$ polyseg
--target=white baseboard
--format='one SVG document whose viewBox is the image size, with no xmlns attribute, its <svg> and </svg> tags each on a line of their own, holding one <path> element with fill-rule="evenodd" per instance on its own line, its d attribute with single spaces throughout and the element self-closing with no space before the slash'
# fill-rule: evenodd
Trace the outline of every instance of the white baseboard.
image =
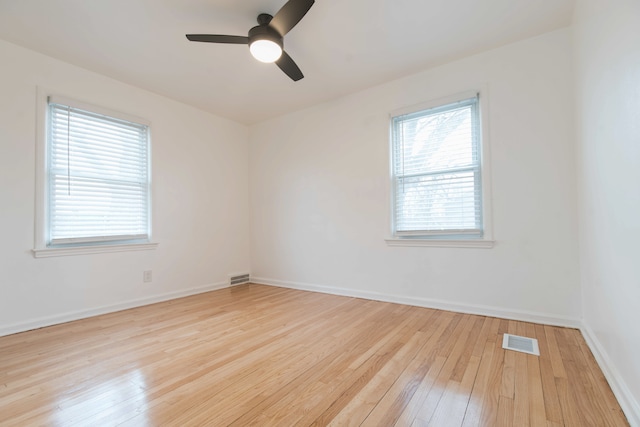
<svg viewBox="0 0 640 427">
<path fill-rule="evenodd" d="M 580 329 L 585 340 L 601 369 L 629 422 L 632 427 L 640 427 L 640 404 L 634 397 L 628 387 L 623 377 L 611 361 L 610 358 L 600 342 L 589 326 L 584 323 Z"/>
<path fill-rule="evenodd" d="M 193 295 L 229 287 L 228 282 L 220 282 L 190 289 L 172 292 L 124 302 L 91 309 L 74 311 L 58 315 L 43 317 L 24 322 L 0 326 L 0 336 L 8 335 L 49 326 L 86 318 L 142 306 Z"/>
<path fill-rule="evenodd" d="M 254 283 L 317 292 L 395 303 L 456 312 L 530 322 L 563 327 L 580 328 L 581 324 L 580 319 L 559 315 L 519 310 L 510 310 L 499 307 L 459 303 L 441 300 L 416 297 L 403 296 L 367 291 L 308 284 L 252 276 L 250 282 Z"/>
</svg>

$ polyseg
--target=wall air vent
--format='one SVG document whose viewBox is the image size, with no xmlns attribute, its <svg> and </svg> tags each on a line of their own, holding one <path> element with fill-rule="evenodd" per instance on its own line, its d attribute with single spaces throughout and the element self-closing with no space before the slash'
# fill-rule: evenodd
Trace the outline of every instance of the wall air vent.
<svg viewBox="0 0 640 427">
<path fill-rule="evenodd" d="M 538 356 L 540 355 L 539 350 L 538 343 L 537 339 L 519 336 L 508 334 L 504 334 L 502 347 L 505 349 L 510 350 L 521 352 Z"/>
<path fill-rule="evenodd" d="M 250 274 L 248 273 L 242 273 L 244 274 L 230 275 L 229 276 L 229 285 L 232 286 L 246 283 L 250 282 Z"/>
</svg>

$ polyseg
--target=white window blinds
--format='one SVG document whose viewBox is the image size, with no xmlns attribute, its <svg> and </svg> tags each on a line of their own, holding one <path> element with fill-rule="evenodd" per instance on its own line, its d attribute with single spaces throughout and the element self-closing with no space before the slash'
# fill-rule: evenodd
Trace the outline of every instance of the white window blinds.
<svg viewBox="0 0 640 427">
<path fill-rule="evenodd" d="M 47 206 L 48 228 L 48 245 L 59 245 L 81 243 L 149 240 L 149 151 L 148 126 L 74 107 L 50 97 L 49 101 L 47 158 L 48 162 L 48 202 Z"/>
<path fill-rule="evenodd" d="M 482 235 L 482 203 L 480 135 L 478 96 L 430 109 L 392 117 L 392 142 L 394 201 L 394 223 L 396 235 Z"/>
</svg>

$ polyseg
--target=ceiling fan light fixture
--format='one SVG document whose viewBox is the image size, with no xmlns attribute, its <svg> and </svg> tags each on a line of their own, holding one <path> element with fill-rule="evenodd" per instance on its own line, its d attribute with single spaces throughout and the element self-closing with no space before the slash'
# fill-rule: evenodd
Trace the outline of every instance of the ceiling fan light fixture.
<svg viewBox="0 0 640 427">
<path fill-rule="evenodd" d="M 274 63 L 293 81 L 298 81 L 304 77 L 303 73 L 291 57 L 283 49 L 283 38 L 290 30 L 296 26 L 314 4 L 315 0 L 288 0 L 278 11 L 275 16 L 265 13 L 259 14 L 257 18 L 258 25 L 250 29 L 247 36 L 211 34 L 186 34 L 187 40 L 198 42 L 249 45 L 251 55 L 261 62 Z"/>
<path fill-rule="evenodd" d="M 252 42 L 249 47 L 251 53 L 253 57 L 259 61 L 266 63 L 272 63 L 276 61 L 281 57 L 282 53 L 282 47 L 277 43 L 271 40 L 265 39 L 259 39 Z"/>
</svg>

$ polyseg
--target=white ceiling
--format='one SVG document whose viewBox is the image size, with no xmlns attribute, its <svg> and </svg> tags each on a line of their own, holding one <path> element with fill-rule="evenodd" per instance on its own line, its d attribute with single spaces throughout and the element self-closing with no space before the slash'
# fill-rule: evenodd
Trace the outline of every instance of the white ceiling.
<svg viewBox="0 0 640 427">
<path fill-rule="evenodd" d="M 574 0 L 318 0 L 301 22 L 285 38 L 285 48 L 306 75 L 300 82 L 293 82 L 273 64 L 263 64 L 252 58 L 246 46 L 187 42 L 185 33 L 232 34 L 245 36 L 261 12 L 274 14 L 286 0 L 0 0 L 0 38 L 16 44 L 166 96 L 242 123 L 250 124 L 350 93 L 454 59 L 570 25 Z"/>
</svg>

